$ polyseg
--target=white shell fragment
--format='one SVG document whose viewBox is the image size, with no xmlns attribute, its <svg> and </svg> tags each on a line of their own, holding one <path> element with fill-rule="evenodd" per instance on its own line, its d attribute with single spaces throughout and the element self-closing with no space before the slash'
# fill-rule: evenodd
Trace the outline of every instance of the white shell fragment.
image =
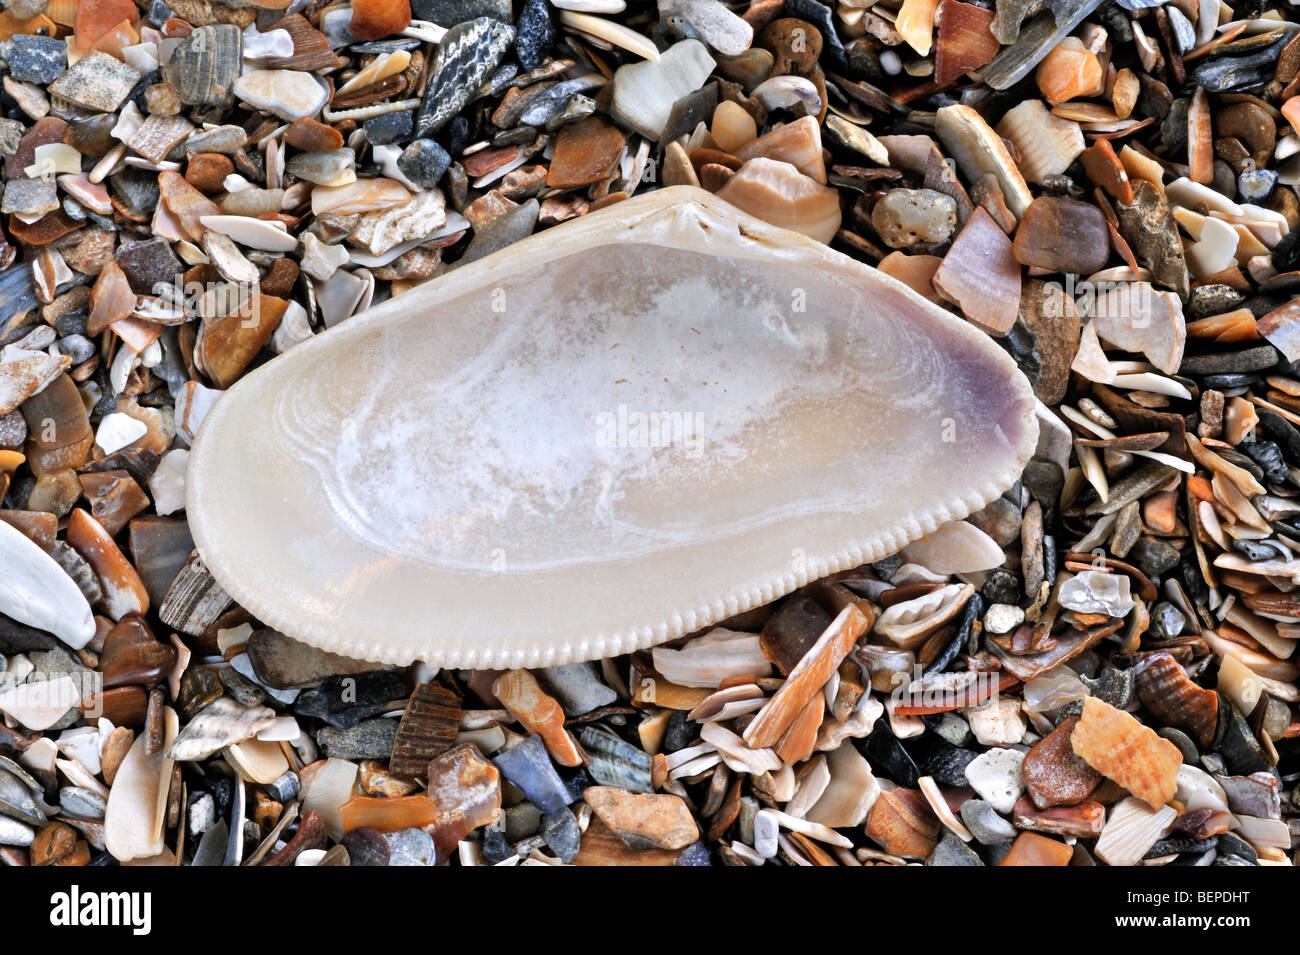
<svg viewBox="0 0 1300 955">
<path fill-rule="evenodd" d="M 1063 607 L 1083 613 L 1103 613 L 1115 617 L 1123 617 L 1133 608 L 1134 602 L 1130 594 L 1130 580 L 1126 575 L 1094 571 L 1080 572 L 1060 586 L 1059 602 Z"/>
<path fill-rule="evenodd" d="M 379 662 L 475 667 L 547 666 L 627 652 L 693 633 L 821 577 L 883 557 L 988 503 L 1012 484 L 1037 445 L 1033 396 L 1010 356 L 977 330 L 896 281 L 818 243 L 762 223 L 701 190 L 675 186 L 616 204 L 427 282 L 418 297 L 401 296 L 311 339 L 239 380 L 211 410 L 193 447 L 187 478 L 187 515 L 204 563 L 232 597 L 263 623 L 321 648 Z"/>
<path fill-rule="evenodd" d="M 615 72 L 613 96 L 610 112 L 614 118 L 652 140 L 658 140 L 668 119 L 673 104 L 682 97 L 699 89 L 717 64 L 699 40 L 687 39 L 681 41 L 662 53 L 656 62 L 651 60 L 623 65 Z"/>
<path fill-rule="evenodd" d="M 8 523 L 0 521 L 0 612 L 20 623 L 52 633 L 73 649 L 81 649 L 94 637 L 96 629 L 91 608 L 75 582 L 56 561 L 30 539 Z"/>
<path fill-rule="evenodd" d="M 119 861 L 157 856 L 163 851 L 168 789 L 171 779 L 172 761 L 166 754 L 176 736 L 178 721 L 175 711 L 164 707 L 164 744 L 155 755 L 147 755 L 148 733 L 138 735 L 117 771 L 109 794 L 104 821 L 104 840 L 107 851 Z"/>
<path fill-rule="evenodd" d="M 690 641 L 679 649 L 656 647 L 652 650 L 652 659 L 656 670 L 670 682 L 689 687 L 713 688 L 728 677 L 751 675 L 758 677 L 767 676 L 772 668 L 762 651 L 758 635 L 718 628 Z"/>
<path fill-rule="evenodd" d="M 917 563 L 938 574 L 954 574 L 984 571 L 1000 566 L 1006 560 L 1002 550 L 988 534 L 968 522 L 958 521 L 943 526 L 920 540 L 908 545 L 901 552 L 904 560 Z"/>
</svg>

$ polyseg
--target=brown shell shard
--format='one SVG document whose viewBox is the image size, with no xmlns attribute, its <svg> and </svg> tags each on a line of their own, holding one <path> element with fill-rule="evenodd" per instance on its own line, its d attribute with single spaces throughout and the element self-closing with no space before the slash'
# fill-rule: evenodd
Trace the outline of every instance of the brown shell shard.
<svg viewBox="0 0 1300 955">
<path fill-rule="evenodd" d="M 865 834 L 888 852 L 904 858 L 923 858 L 929 855 L 937 844 L 942 825 L 934 814 L 924 796 L 919 790 L 898 788 L 880 794 L 873 805 L 865 827 Z"/>
<path fill-rule="evenodd" d="M 743 737 L 751 748 L 759 749 L 776 745 L 801 717 L 806 706 L 818 694 L 857 640 L 870 627 L 870 620 L 855 606 L 851 605 L 844 608 L 786 679 L 781 688 L 768 702 L 744 731 Z"/>
<path fill-rule="evenodd" d="M 1095 697 L 1087 697 L 1084 702 L 1082 717 L 1070 735 L 1073 751 L 1100 773 L 1117 783 L 1154 808 L 1159 808 L 1173 798 L 1177 788 L 1176 775 L 1182 760 L 1181 753 L 1173 743 L 1163 739 L 1132 716 Z"/>
<path fill-rule="evenodd" d="M 1053 806 L 1074 805 L 1087 797 L 1102 779 L 1101 774 L 1073 752 L 1070 739 L 1073 730 L 1079 721 L 1079 717 L 1069 717 L 1032 747 L 1025 757 L 1021 769 L 1029 796 L 1038 809 L 1045 809 Z"/>
<path fill-rule="evenodd" d="M 432 684 L 420 684 L 411 696 L 401 719 L 393 745 L 389 768 L 393 774 L 416 779 L 425 775 L 433 758 L 450 749 L 455 742 L 462 713 L 459 702 L 450 691 Z"/>
<path fill-rule="evenodd" d="M 1201 749 L 1207 747 L 1214 741 L 1218 720 L 1218 696 L 1214 691 L 1200 687 L 1189 678 L 1181 665 L 1169 653 L 1158 653 L 1143 660 L 1135 667 L 1138 693 L 1143 705 L 1161 725 L 1174 726 L 1187 732 Z"/>
</svg>

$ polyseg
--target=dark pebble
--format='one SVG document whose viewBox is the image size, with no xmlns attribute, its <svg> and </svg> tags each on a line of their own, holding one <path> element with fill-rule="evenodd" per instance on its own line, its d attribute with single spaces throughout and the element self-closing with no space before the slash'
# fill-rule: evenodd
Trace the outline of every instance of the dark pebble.
<svg viewBox="0 0 1300 955">
<path fill-rule="evenodd" d="M 925 861 L 925 866 L 949 866 L 966 867 L 983 866 L 984 864 L 977 853 L 950 832 L 945 831 L 943 837 L 930 855 Z"/>
<path fill-rule="evenodd" d="M 1222 833 L 1217 838 L 1217 847 L 1220 857 L 1235 857 L 1243 860 L 1252 865 L 1256 864 L 1258 857 L 1256 852 L 1246 841 L 1231 833 Z"/>
<path fill-rule="evenodd" d="M 871 734 L 863 741 L 859 740 L 860 749 L 878 773 L 906 788 L 916 788 L 921 773 L 912 757 L 893 733 L 886 720 L 877 720 Z"/>
<path fill-rule="evenodd" d="M 820 30 L 823 40 L 823 56 L 838 65 L 847 65 L 846 53 L 843 44 L 839 38 L 833 21 L 831 7 L 816 0 L 786 0 L 783 16 L 809 21 Z"/>
<path fill-rule="evenodd" d="M 1173 727 L 1163 727 L 1157 731 L 1159 735 L 1175 745 L 1180 750 L 1185 764 L 1192 765 L 1197 765 L 1199 758 L 1199 753 L 1194 743 L 1187 734 Z"/>
<path fill-rule="evenodd" d="M 323 749 L 326 756 L 354 760 L 367 759 L 386 760 L 391 756 L 398 725 L 397 720 L 379 718 L 362 721 L 346 729 L 327 727 L 320 729 L 316 740 Z"/>
<path fill-rule="evenodd" d="M 1004 603 L 1015 604 L 1019 602 L 1021 597 L 1021 586 L 1018 576 L 1003 568 L 996 568 L 988 573 L 980 592 L 983 599 L 990 603 Z"/>
<path fill-rule="evenodd" d="M 1222 284 L 1202 285 L 1191 290 L 1187 303 L 1188 319 L 1197 319 L 1229 312 L 1239 306 L 1243 299 L 1242 295 L 1229 286 Z M 1273 253 L 1276 257 L 1276 246 Z"/>
<path fill-rule="evenodd" d="M 410 181 L 424 188 L 433 188 L 446 172 L 451 160 L 447 151 L 435 141 L 428 139 L 418 139 L 408 145 L 397 161 L 398 168 Z"/>
<path fill-rule="evenodd" d="M 1289 474 L 1281 449 L 1275 442 L 1267 440 L 1257 440 L 1249 443 L 1244 442 L 1239 446 L 1261 469 L 1269 482 L 1277 484 L 1282 484 L 1288 480 Z"/>
<path fill-rule="evenodd" d="M 1118 709 L 1126 709 L 1133 701 L 1135 690 L 1135 679 L 1132 671 L 1106 666 L 1094 679 L 1081 675 L 1080 679 L 1090 690 L 1093 695 Z"/>
<path fill-rule="evenodd" d="M 354 726 L 363 719 L 391 709 L 402 709 L 410 694 L 401 675 L 392 671 L 373 671 L 350 676 L 329 677 L 317 687 L 305 690 L 299 695 L 293 707 L 298 715 L 318 717 L 333 726 L 343 728 Z"/>
<path fill-rule="evenodd" d="M 698 841 L 686 847 L 679 855 L 674 864 L 676 866 L 712 866 L 713 862 L 709 847 L 705 842 Z"/>
<path fill-rule="evenodd" d="M 938 746 L 922 763 L 922 774 L 932 776 L 939 784 L 956 788 L 964 788 L 969 786 L 965 771 L 967 766 L 977 758 L 978 754 L 973 752 L 948 745 Z"/>
<path fill-rule="evenodd" d="M 502 821 L 490 825 L 483 830 L 482 850 L 485 860 L 492 864 L 497 864 L 513 856 L 514 852 L 505 835 Z"/>
<path fill-rule="evenodd" d="M 9 66 L 10 75 L 16 80 L 43 85 L 49 85 L 67 69 L 67 44 L 62 40 L 42 36 L 18 34 L 13 36 L 2 53 Z"/>
<path fill-rule="evenodd" d="M 1170 855 L 1188 853 L 1201 854 L 1217 846 L 1217 840 L 1213 838 L 1201 840 L 1174 837 L 1158 840 L 1143 858 L 1148 859 L 1154 859 Z"/>
<path fill-rule="evenodd" d="M 364 121 L 364 128 L 367 139 L 372 145 L 386 145 L 404 140 L 412 134 L 415 113 L 409 109 L 385 114 Z"/>
<path fill-rule="evenodd" d="M 380 832 L 370 827 L 360 827 L 345 834 L 341 842 L 348 852 L 351 866 L 383 867 L 388 865 L 390 854 L 388 842 Z"/>
<path fill-rule="evenodd" d="M 492 762 L 506 779 L 517 788 L 543 813 L 553 812 L 576 801 L 557 772 L 548 755 L 539 736 L 532 735 L 527 740 L 497 754 L 492 758 Z"/>
<path fill-rule="evenodd" d="M 172 250 L 169 242 L 164 237 L 155 237 L 151 239 L 126 242 L 120 245 L 114 254 L 115 261 L 125 274 L 134 293 L 146 295 L 156 294 L 155 289 L 156 284 L 172 285 L 183 268 L 179 260 Z"/>
</svg>

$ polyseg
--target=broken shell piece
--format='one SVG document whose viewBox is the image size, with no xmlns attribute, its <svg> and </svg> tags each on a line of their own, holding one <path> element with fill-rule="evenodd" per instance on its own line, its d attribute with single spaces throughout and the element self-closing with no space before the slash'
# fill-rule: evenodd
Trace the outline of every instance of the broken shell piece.
<svg viewBox="0 0 1300 955">
<path fill-rule="evenodd" d="M 146 614 L 149 608 L 149 597 L 140 576 L 99 522 L 85 510 L 78 508 L 71 511 L 67 532 L 67 542 L 94 570 L 103 590 L 103 610 L 115 621 L 130 613 Z"/>
<path fill-rule="evenodd" d="M 1130 795 L 1112 808 L 1093 851 L 1098 857 L 1111 866 L 1132 866 L 1138 863 L 1157 840 L 1165 835 L 1179 814 L 1172 806 L 1162 806 L 1157 810 L 1153 810 L 1136 797 Z"/>
<path fill-rule="evenodd" d="M 109 794 L 104 820 L 104 844 L 108 852 L 120 862 L 160 855 L 164 848 L 163 838 L 170 784 L 172 779 L 172 761 L 166 754 L 177 734 L 178 718 L 169 706 L 163 709 L 163 746 L 150 755 L 148 733 L 138 736 L 117 771 Z"/>
<path fill-rule="evenodd" d="M 815 803 L 804 815 L 807 820 L 831 828 L 844 828 L 860 825 L 867 817 L 880 793 L 881 788 L 867 761 L 851 743 L 842 743 L 825 756 L 829 779 Z"/>
<path fill-rule="evenodd" d="M 1095 697 L 1084 699 L 1082 715 L 1071 734 L 1071 745 L 1075 753 L 1103 775 L 1113 780 L 1152 807 L 1160 807 L 1173 798 L 1177 788 L 1177 772 L 1182 763 L 1182 754 L 1175 745 L 1141 724 L 1136 718 Z"/>
<path fill-rule="evenodd" d="M 771 666 L 761 648 L 759 635 L 717 628 L 689 641 L 680 648 L 656 647 L 651 651 L 655 670 L 672 682 L 685 687 L 715 688 L 726 678 L 744 676 L 763 677 L 770 674 Z"/>
<path fill-rule="evenodd" d="M 978 572 L 1000 566 L 1005 559 L 1002 550 L 992 538 L 969 522 L 961 521 L 945 525 L 931 534 L 905 547 L 900 553 L 904 560 L 922 565 L 932 572 L 945 575 Z"/>
<path fill-rule="evenodd" d="M 513 670 L 498 678 L 493 684 L 492 693 L 529 732 L 539 734 L 553 760 L 565 766 L 576 766 L 582 763 L 575 739 L 564 728 L 564 713 L 556 700 L 544 692 L 528 670 Z"/>
<path fill-rule="evenodd" d="M 1016 166 L 1001 139 L 975 110 L 965 105 L 949 105 L 939 109 L 936 115 L 935 132 L 949 154 L 953 156 L 969 182 L 977 182 L 985 173 L 992 173 L 997 179 L 1007 206 L 1018 220 L 1033 198 L 1022 174 Z"/>
<path fill-rule="evenodd" d="M 1032 394 L 1009 356 L 987 338 L 892 280 L 800 236 L 772 228 L 701 191 L 676 186 L 620 203 L 437 278 L 417 307 L 400 298 L 312 339 L 238 381 L 210 411 L 192 450 L 187 478 L 187 516 L 204 563 L 234 599 L 265 624 L 323 649 L 378 662 L 476 666 L 550 665 L 627 652 L 693 632 L 819 578 L 882 557 L 999 496 L 1016 479 L 1037 443 Z M 638 420 L 618 411 L 682 407 L 685 381 L 709 382 L 689 399 L 710 430 L 642 442 Z M 850 409 L 874 421 L 871 447 L 830 442 L 803 415 L 840 417 Z M 489 375 L 481 388 L 446 390 L 470 362 L 525 368 L 504 404 Z M 575 306 L 578 291 L 605 316 L 653 316 L 651 341 L 628 348 L 627 325 Z M 691 450 L 697 440 L 727 442 L 729 467 L 705 471 Z M 502 451 L 487 458 L 455 437 L 471 419 Z M 772 471 L 771 441 L 799 443 L 798 469 Z M 533 598 L 558 612 L 521 615 L 508 609 Z M 933 461 L 960 457 L 960 488 Z M 498 300 L 511 304 L 511 322 L 484 321 Z M 516 419 L 522 393 L 537 417 L 527 429 Z M 772 326 L 752 322 L 757 306 L 785 316 Z M 548 362 L 521 361 L 540 341 L 548 341 Z M 789 312 L 791 288 L 804 290 L 808 311 Z M 317 453 L 318 435 L 355 435 Z M 528 499 L 527 507 L 501 501 L 503 485 Z M 733 344 L 736 327 L 747 328 L 748 347 L 739 354 Z M 658 374 L 628 376 L 633 355 L 637 366 L 662 368 Z M 670 292 L 659 281 L 667 267 L 679 277 Z M 931 427 L 936 441 L 901 440 Z M 880 441 L 894 448 L 881 474 Z M 567 400 L 550 399 L 562 379 Z M 959 442 L 939 443 L 946 427 Z M 441 334 L 426 334 L 435 315 Z"/>
<path fill-rule="evenodd" d="M 950 584 L 913 599 L 894 604 L 882 612 L 874 625 L 873 633 L 884 637 L 903 649 L 913 649 L 944 623 L 952 619 L 966 603 L 974 592 L 974 587 L 969 584 Z"/>
<path fill-rule="evenodd" d="M 838 191 L 801 173 L 790 163 L 764 158 L 749 159 L 718 191 L 717 196 L 765 222 L 800 233 L 820 242 L 829 243 L 840 227 L 841 217 Z"/>
<path fill-rule="evenodd" d="M 168 759 L 180 761 L 200 760 L 232 744 L 253 738 L 273 724 L 276 718 L 274 711 L 262 706 L 246 706 L 228 697 L 221 697 L 206 707 L 187 724 L 167 750 Z"/>
<path fill-rule="evenodd" d="M 657 62 L 652 59 L 620 66 L 613 77 L 613 97 L 609 111 L 613 117 L 655 142 L 661 137 L 674 105 L 681 98 L 700 89 L 716 64 L 702 43 L 694 39 L 685 39 L 675 44 L 657 57 Z"/>
<path fill-rule="evenodd" d="M 996 128 L 999 135 L 1013 143 L 1020 154 L 1019 168 L 1029 182 L 1041 182 L 1045 176 L 1063 174 L 1073 161 L 1084 151 L 1086 144 L 1082 131 L 1078 123 L 1054 116 L 1038 99 L 1025 100 L 1007 112 Z"/>
<path fill-rule="evenodd" d="M 1021 293 L 1021 267 L 1014 254 L 1012 242 L 983 207 L 977 207 L 949 249 L 933 278 L 935 288 L 958 306 L 970 321 L 990 335 L 1005 336 L 1018 319 Z"/>
<path fill-rule="evenodd" d="M 9 523 L 0 520 L 0 562 L 6 568 L 0 582 L 0 612 L 20 623 L 53 633 L 73 649 L 81 649 L 95 636 L 96 628 L 90 606 L 73 579 L 40 547 Z"/>
</svg>

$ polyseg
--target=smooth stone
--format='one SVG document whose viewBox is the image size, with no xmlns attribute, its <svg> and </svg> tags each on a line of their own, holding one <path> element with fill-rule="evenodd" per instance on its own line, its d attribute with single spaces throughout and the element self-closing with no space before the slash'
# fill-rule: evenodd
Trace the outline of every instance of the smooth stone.
<svg viewBox="0 0 1300 955">
<path fill-rule="evenodd" d="M 106 798 L 100 794 L 86 788 L 75 786 L 64 786 L 59 791 L 59 804 L 61 813 L 74 819 L 89 820 L 103 820 L 106 809 Z"/>
<path fill-rule="evenodd" d="M 481 17 L 488 17 L 509 23 L 512 19 L 510 0 L 412 0 L 411 5 L 412 14 L 415 19 L 427 20 L 447 28 Z"/>
<path fill-rule="evenodd" d="M 936 244 L 947 240 L 955 229 L 957 221 L 955 201 L 949 196 L 927 189 L 894 189 L 887 192 L 876 203 L 871 212 L 872 225 L 886 244 L 895 249 L 910 248 L 919 244 Z"/>
<path fill-rule="evenodd" d="M 305 117 L 313 117 L 327 104 L 329 95 L 325 87 L 310 74 L 294 70 L 254 70 L 238 76 L 233 85 L 233 92 L 240 100 L 289 121 Z"/>
<path fill-rule="evenodd" d="M 415 853 L 423 852 L 422 842 L 415 838 L 403 837 L 401 833 L 421 830 L 402 830 L 394 833 L 384 834 L 371 827 L 358 827 L 345 834 L 341 844 L 347 849 L 351 866 L 380 867 L 389 865 L 393 852 L 393 845 L 397 843 L 402 851 L 408 851 L 407 842 L 413 849 L 416 843 L 422 843 Z M 403 865 L 428 863 L 398 862 L 393 864 Z"/>
<path fill-rule="evenodd" d="M 542 824 L 542 813 L 530 803 L 524 802 L 505 810 L 505 834 L 508 841 L 514 842 L 536 833 Z"/>
<path fill-rule="evenodd" d="M 1105 218 L 1095 205 L 1061 197 L 1039 196 L 1025 211 L 1015 235 L 1013 249 L 1017 259 L 1021 264 L 1053 272 L 1067 272 L 1087 274 L 1098 271 L 1106 265 L 1110 254 L 1109 234 Z"/>
<path fill-rule="evenodd" d="M 120 244 L 114 254 L 114 259 L 125 274 L 135 294 L 149 295 L 157 294 L 154 288 L 160 284 L 170 287 L 183 268 L 179 260 L 173 252 L 170 244 L 165 238 L 157 237 L 151 239 L 126 242 Z"/>
<path fill-rule="evenodd" d="M 1272 345 L 1266 344 L 1229 352 L 1217 352 L 1200 355 L 1184 356 L 1178 372 L 1183 375 L 1203 375 L 1214 374 L 1247 373 L 1271 368 L 1278 363 L 1280 356 L 1278 352 Z"/>
<path fill-rule="evenodd" d="M 397 721 L 393 719 L 368 719 L 346 729 L 323 727 L 316 736 L 325 756 L 356 760 L 368 759 L 387 760 L 391 754 L 398 727 Z"/>
</svg>

